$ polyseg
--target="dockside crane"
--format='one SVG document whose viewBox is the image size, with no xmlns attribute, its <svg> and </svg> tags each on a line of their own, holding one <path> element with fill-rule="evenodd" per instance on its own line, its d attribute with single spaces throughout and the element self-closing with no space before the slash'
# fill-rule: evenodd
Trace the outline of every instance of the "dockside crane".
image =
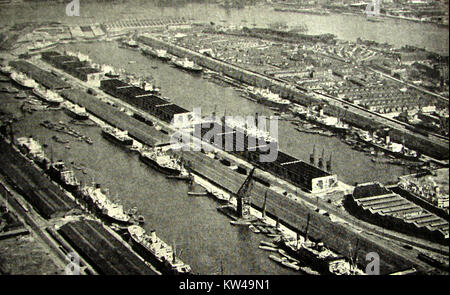
<svg viewBox="0 0 450 295">
<path fill-rule="evenodd" d="M 249 219 L 250 217 L 250 211 L 251 203 L 250 192 L 253 186 L 253 175 L 255 168 L 256 167 L 253 167 L 246 179 L 238 191 L 236 195 L 237 201 L 237 214 L 238 218 L 245 219 Z"/>
</svg>

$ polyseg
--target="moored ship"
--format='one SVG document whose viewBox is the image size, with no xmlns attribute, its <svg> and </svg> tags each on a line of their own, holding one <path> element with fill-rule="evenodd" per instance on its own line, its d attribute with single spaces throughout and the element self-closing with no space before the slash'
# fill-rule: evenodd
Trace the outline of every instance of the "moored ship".
<svg viewBox="0 0 450 295">
<path fill-rule="evenodd" d="M 177 257 L 174 249 L 158 237 L 153 229 L 149 235 L 147 235 L 145 230 L 141 227 L 137 225 L 132 225 L 127 228 L 131 238 L 133 249 L 144 258 L 156 266 L 163 274 L 184 275 L 189 275 L 192 271 L 190 266 L 182 261 Z"/>
<path fill-rule="evenodd" d="M 66 106 L 67 113 L 72 117 L 75 119 L 80 120 L 86 120 L 90 117 L 89 116 L 85 108 L 80 106 L 76 104 L 72 104 L 74 105 Z"/>
<path fill-rule="evenodd" d="M 394 143 L 396 142 L 391 142 L 389 135 L 386 135 L 384 139 L 379 138 L 374 135 L 370 135 L 369 132 L 362 130 L 357 130 L 356 133 L 359 139 L 368 145 L 389 155 L 411 161 L 418 161 L 420 156 L 416 151 L 406 148 L 404 144 Z"/>
<path fill-rule="evenodd" d="M 107 126 L 103 128 L 102 129 L 102 135 L 106 138 L 114 142 L 124 146 L 129 146 L 133 145 L 133 140 L 129 135 L 128 137 L 128 132 L 125 130 L 123 131 L 117 128 Z"/>
<path fill-rule="evenodd" d="M 79 189 L 80 185 L 80 181 L 77 180 L 74 174 L 73 170 L 68 169 L 63 161 L 60 160 L 53 163 L 51 163 L 49 170 L 48 168 L 48 173 L 51 178 L 58 183 L 69 192 L 75 192 Z"/>
<path fill-rule="evenodd" d="M 145 149 L 141 150 L 139 158 L 145 163 L 155 168 L 159 171 L 166 174 L 171 175 L 180 175 L 183 169 L 182 165 L 179 160 L 172 156 L 165 153 L 161 150 L 154 148 L 156 149 Z"/>
<path fill-rule="evenodd" d="M 19 151 L 31 160 L 32 160 L 40 167 L 46 171 L 50 166 L 50 160 L 46 157 L 43 149 L 41 145 L 35 140 L 31 137 L 21 137 L 17 139 L 18 147 Z"/>
<path fill-rule="evenodd" d="M 125 225 L 129 225 L 133 223 L 133 221 L 130 215 L 125 213 L 122 205 L 117 204 L 110 201 L 106 195 L 106 191 L 101 189 L 99 183 L 95 186 L 85 186 L 80 190 L 78 194 L 89 206 L 89 207 L 95 211 L 108 222 L 116 223 Z"/>
<path fill-rule="evenodd" d="M 192 61 L 186 58 L 183 59 L 174 57 L 172 60 L 173 65 L 182 69 L 189 71 L 189 72 L 198 73 L 202 72 L 203 68 L 197 65 Z"/>
<path fill-rule="evenodd" d="M 167 61 L 171 59 L 170 55 L 168 54 L 166 50 L 160 49 L 156 49 L 156 50 L 148 46 L 142 46 L 142 48 L 141 49 L 143 54 L 146 55 L 157 58 L 164 61 Z"/>
<path fill-rule="evenodd" d="M 321 108 L 317 114 L 316 114 L 312 112 L 308 112 L 306 115 L 306 120 L 307 120 L 324 128 L 329 129 L 335 132 L 340 133 L 345 133 L 349 131 L 350 127 L 349 125 L 343 122 L 337 117 L 330 116 L 326 115 L 323 114 L 323 110 Z"/>
<path fill-rule="evenodd" d="M 250 97 L 254 99 L 258 102 L 267 106 L 277 108 L 281 110 L 282 111 L 287 111 L 291 103 L 289 100 L 281 98 L 280 94 L 276 94 L 267 89 L 253 87 L 249 87 L 248 86 L 247 91 Z"/>
<path fill-rule="evenodd" d="M 45 102 L 52 105 L 58 105 L 65 100 L 58 94 L 57 93 L 47 89 L 39 87 L 37 87 L 33 89 L 33 93 L 40 98 Z"/>
<path fill-rule="evenodd" d="M 17 72 L 13 72 L 10 74 L 10 78 L 15 82 L 21 86 L 25 88 L 32 89 L 38 86 L 38 84 L 32 79 L 26 76 L 25 74 Z"/>
</svg>

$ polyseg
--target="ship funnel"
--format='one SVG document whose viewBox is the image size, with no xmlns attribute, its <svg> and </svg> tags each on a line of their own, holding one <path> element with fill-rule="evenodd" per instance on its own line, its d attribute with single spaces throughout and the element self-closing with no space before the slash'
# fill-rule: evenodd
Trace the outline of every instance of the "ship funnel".
<svg viewBox="0 0 450 295">
<path fill-rule="evenodd" d="M 313 150 L 311 154 L 310 155 L 310 164 L 314 166 L 315 166 L 315 144 L 313 147 Z"/>
<path fill-rule="evenodd" d="M 331 172 L 332 168 L 332 154 L 331 152 L 330 157 L 326 164 L 326 170 L 329 172 Z"/>
<path fill-rule="evenodd" d="M 318 162 L 318 166 L 321 170 L 323 168 L 324 164 L 324 147 L 322 151 L 322 156 L 319 158 Z"/>
</svg>

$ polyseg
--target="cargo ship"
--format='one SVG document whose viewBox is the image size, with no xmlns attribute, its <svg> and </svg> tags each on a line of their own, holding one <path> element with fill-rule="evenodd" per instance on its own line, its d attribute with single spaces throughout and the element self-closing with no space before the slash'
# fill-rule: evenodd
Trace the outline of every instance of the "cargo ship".
<svg viewBox="0 0 450 295">
<path fill-rule="evenodd" d="M 141 49 L 142 53 L 145 55 L 157 58 L 163 61 L 167 61 L 171 60 L 171 58 L 167 51 L 162 49 L 158 49 L 156 50 L 148 46 L 143 46 Z"/>
<path fill-rule="evenodd" d="M 58 94 L 57 93 L 47 89 L 39 87 L 37 87 L 33 89 L 33 93 L 40 98 L 45 102 L 51 105 L 53 105 L 57 106 L 62 102 L 64 101 L 62 97 Z"/>
<path fill-rule="evenodd" d="M 55 162 L 51 163 L 50 167 L 48 170 L 48 174 L 50 178 L 61 185 L 65 189 L 70 192 L 74 193 L 79 190 L 80 185 L 80 181 L 77 180 L 74 174 L 73 170 L 68 169 L 65 165 L 64 161 L 60 160 Z"/>
<path fill-rule="evenodd" d="M 31 160 L 32 160 L 40 167 L 45 170 L 49 170 L 51 161 L 46 157 L 43 149 L 41 145 L 35 140 L 31 137 L 21 137 L 17 139 L 18 147 L 19 151 Z"/>
<path fill-rule="evenodd" d="M 297 234 L 297 238 L 290 238 L 282 236 L 273 242 L 284 251 L 286 254 L 296 259 L 302 263 L 313 268 L 322 274 L 329 275 L 345 275 L 364 274 L 364 272 L 356 267 L 356 263 L 352 265 L 352 264 L 346 261 L 345 257 L 337 255 L 324 246 L 323 242 L 313 242 L 308 239 L 309 217 L 308 215 L 305 238 Z"/>
<path fill-rule="evenodd" d="M 376 149 L 385 153 L 385 154 L 411 161 L 419 161 L 420 156 L 416 151 L 406 148 L 404 144 L 394 143 L 396 142 L 391 142 L 389 135 L 386 135 L 384 139 L 378 138 L 374 135 L 370 135 L 368 131 L 357 129 L 356 134 L 361 141 L 368 145 Z"/>
<path fill-rule="evenodd" d="M 22 73 L 17 72 L 13 72 L 10 74 L 10 78 L 15 82 L 21 86 L 28 89 L 33 89 L 39 85 L 32 79 L 31 79 L 24 74 Z"/>
<path fill-rule="evenodd" d="M 276 94 L 267 89 L 258 88 L 249 86 L 247 89 L 248 95 L 259 103 L 272 107 L 276 108 L 282 111 L 287 111 L 291 103 L 289 100 L 281 98 L 279 94 Z"/>
<path fill-rule="evenodd" d="M 323 110 L 321 108 L 318 113 L 314 115 L 314 113 L 309 111 L 306 115 L 306 120 L 307 120 L 324 128 L 329 129 L 337 133 L 341 133 L 345 134 L 346 133 L 350 130 L 350 126 L 347 124 L 343 122 L 337 117 L 330 116 L 326 115 L 323 114 Z"/>
<path fill-rule="evenodd" d="M 180 175 L 183 169 L 182 165 L 179 160 L 165 153 L 161 150 L 155 148 L 153 149 L 142 149 L 139 156 L 140 160 L 149 165 L 155 168 L 159 171 L 165 174 L 170 175 L 176 175 L 174 176 Z"/>
<path fill-rule="evenodd" d="M 134 222 L 130 215 L 125 213 L 122 205 L 119 205 L 110 201 L 106 195 L 106 191 L 101 189 L 99 183 L 94 186 L 85 186 L 80 189 L 77 195 L 84 200 L 88 205 L 91 209 L 98 213 L 104 219 L 109 222 L 116 223 L 123 225 L 129 225 L 134 223 Z"/>
<path fill-rule="evenodd" d="M 129 146 L 133 145 L 133 140 L 132 138 L 128 136 L 128 132 L 125 130 L 126 131 L 121 131 L 120 129 L 107 126 L 103 128 L 102 129 L 102 135 L 113 142 L 117 143 L 124 146 Z"/>
<path fill-rule="evenodd" d="M 80 106 L 76 104 L 72 104 L 74 105 L 66 106 L 67 113 L 72 117 L 75 119 L 80 120 L 86 120 L 90 117 L 89 116 L 85 108 Z"/>
<path fill-rule="evenodd" d="M 147 235 L 145 230 L 141 227 L 137 225 L 132 225 L 128 227 L 128 232 L 130 235 L 133 249 L 145 259 L 147 260 L 164 274 L 177 275 L 186 275 L 191 274 L 192 271 L 190 266 L 182 261 L 177 257 L 174 249 L 158 237 L 153 229 L 149 235 Z"/>
<path fill-rule="evenodd" d="M 197 65 L 192 61 L 186 58 L 183 59 L 174 57 L 172 60 L 172 64 L 179 68 L 180 68 L 193 73 L 198 73 L 202 72 L 203 68 Z"/>
</svg>

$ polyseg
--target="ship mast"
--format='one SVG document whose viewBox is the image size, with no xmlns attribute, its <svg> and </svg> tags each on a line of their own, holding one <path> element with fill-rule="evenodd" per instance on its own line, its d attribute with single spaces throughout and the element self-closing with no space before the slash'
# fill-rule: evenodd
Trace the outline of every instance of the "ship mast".
<svg viewBox="0 0 450 295">
<path fill-rule="evenodd" d="M 238 218 L 242 218 L 246 219 L 250 217 L 250 205 L 251 207 L 250 191 L 252 187 L 252 179 L 255 168 L 253 167 L 246 179 L 240 188 L 237 193 L 237 212 Z"/>
<path fill-rule="evenodd" d="M 266 204 L 268 192 L 268 190 L 265 191 L 264 201 L 262 209 L 262 219 L 265 219 L 266 217 Z"/>
</svg>

